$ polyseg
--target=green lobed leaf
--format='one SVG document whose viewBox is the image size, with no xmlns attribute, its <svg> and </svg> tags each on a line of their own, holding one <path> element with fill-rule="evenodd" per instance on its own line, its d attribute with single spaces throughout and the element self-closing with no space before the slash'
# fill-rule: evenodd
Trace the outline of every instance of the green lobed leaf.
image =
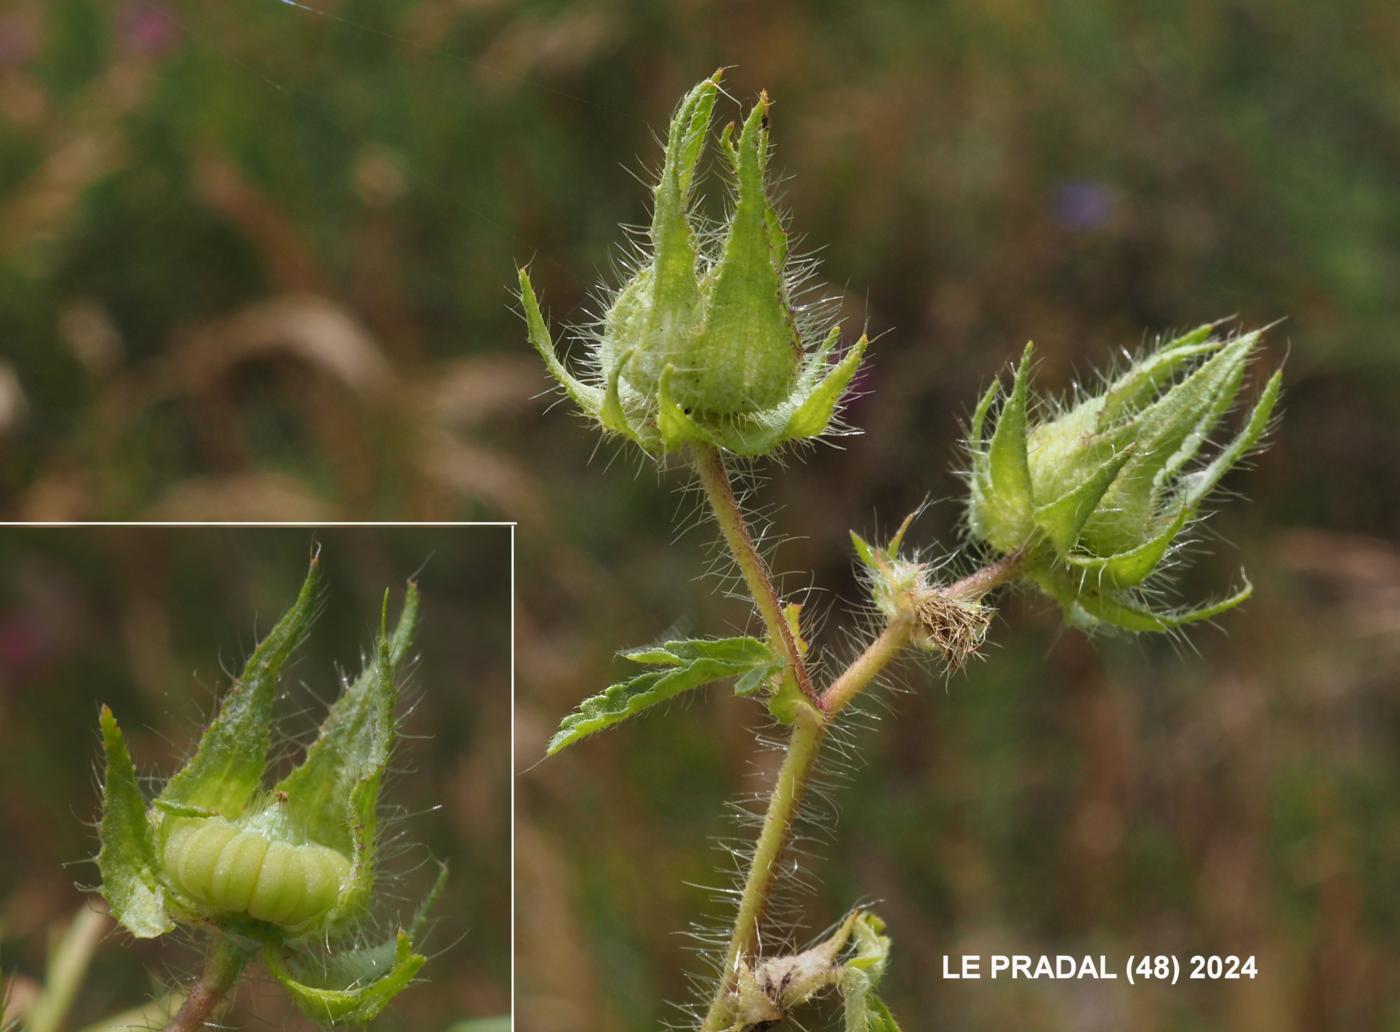
<svg viewBox="0 0 1400 1032">
<path fill-rule="evenodd" d="M 759 664 L 772 659 L 772 653 L 762 641 L 749 635 L 722 639 L 695 639 L 675 640 L 657 645 L 622 652 L 622 657 L 637 664 L 680 667 L 707 659 L 742 665 Z"/>
<path fill-rule="evenodd" d="M 689 690 L 731 677 L 743 679 L 757 669 L 765 670 L 767 677 L 781 665 L 767 645 L 753 636 L 721 639 L 697 639 L 674 641 L 625 653 L 626 658 L 640 664 L 659 667 L 610 686 L 602 692 L 583 701 L 574 712 L 566 716 L 547 746 L 547 755 L 552 755 L 584 738 L 618 724 L 647 709 Z M 757 685 L 745 684 L 746 690 L 756 690 Z"/>
<path fill-rule="evenodd" d="M 300 641 L 313 618 L 320 575 L 319 561 L 314 556 L 296 601 L 252 653 L 242 673 L 221 702 L 219 712 L 202 737 L 194 756 L 169 782 L 156 800 L 158 804 L 202 808 L 232 818 L 240 817 L 261 785 L 270 745 L 270 725 L 282 665 Z"/>
<path fill-rule="evenodd" d="M 102 880 L 101 892 L 116 920 L 137 938 L 153 938 L 173 929 L 173 924 L 164 907 L 163 894 L 156 876 L 155 851 L 144 798 L 138 784 L 133 763 L 113 713 L 104 705 L 99 716 L 105 756 L 105 773 L 103 785 L 103 811 L 100 826 L 100 849 L 97 861 Z"/>
<path fill-rule="evenodd" d="M 400 615 L 388 644 L 388 652 L 382 665 L 377 653 L 331 707 L 303 761 L 275 786 L 275 792 L 285 793 L 287 814 L 292 824 L 312 840 L 350 855 L 355 845 L 345 804 L 355 786 L 368 776 L 383 769 L 394 735 L 394 707 L 397 679 L 411 648 L 417 625 L 420 597 L 416 583 L 408 582 Z"/>
<path fill-rule="evenodd" d="M 785 669 L 787 663 L 783 657 L 774 655 L 770 661 L 765 664 L 756 665 L 736 679 L 734 691 L 737 696 L 745 698 L 752 697 L 768 685 L 773 677 Z"/>
</svg>

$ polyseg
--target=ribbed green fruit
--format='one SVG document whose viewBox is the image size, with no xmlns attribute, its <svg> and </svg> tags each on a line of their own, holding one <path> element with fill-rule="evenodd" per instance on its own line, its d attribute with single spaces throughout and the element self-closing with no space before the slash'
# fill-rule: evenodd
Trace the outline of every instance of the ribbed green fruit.
<svg viewBox="0 0 1400 1032">
<path fill-rule="evenodd" d="M 256 831 L 245 829 L 221 817 L 180 821 L 169 831 L 163 852 L 164 869 L 174 886 L 213 913 L 224 915 L 242 914 L 283 927 L 297 927 L 327 912 L 336 902 L 352 867 L 350 859 L 334 849 L 313 843 L 297 844 L 273 841 Z"/>
</svg>

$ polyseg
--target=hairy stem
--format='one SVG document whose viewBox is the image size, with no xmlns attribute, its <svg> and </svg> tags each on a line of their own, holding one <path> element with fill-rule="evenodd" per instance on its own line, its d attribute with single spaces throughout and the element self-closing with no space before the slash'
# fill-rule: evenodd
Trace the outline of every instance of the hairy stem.
<svg viewBox="0 0 1400 1032">
<path fill-rule="evenodd" d="M 912 622 L 907 617 L 893 619 L 883 631 L 862 653 L 823 693 L 822 697 L 826 710 L 826 719 L 830 721 L 873 681 L 898 655 L 910 643 Z"/>
<path fill-rule="evenodd" d="M 911 642 L 915 623 L 909 614 L 898 614 L 850 665 L 821 693 L 817 707 L 800 706 L 770 798 L 742 891 L 734 925 L 715 991 L 699 1032 L 726 1032 L 733 1020 L 730 992 L 741 961 L 760 953 L 762 921 L 803 794 L 825 735 L 839 714 L 885 670 Z M 1013 553 L 940 590 L 944 594 L 957 599 L 977 599 L 1017 576 L 1024 559 L 1020 553 Z M 736 533 L 724 532 L 743 569 L 744 562 L 735 546 L 736 539 L 753 549 L 717 453 L 710 474 L 718 473 L 723 490 L 713 493 L 698 454 L 697 461 L 708 496 L 723 527 L 726 523 L 715 497 L 728 500 Z M 772 588 L 761 559 L 751 552 L 769 592 Z M 771 596 L 782 627 L 786 629 L 775 595 Z"/>
<path fill-rule="evenodd" d="M 740 960 L 759 953 L 761 922 L 794 824 L 794 820 L 826 731 L 834 722 L 836 715 L 886 668 L 910 642 L 911 621 L 896 618 L 822 695 L 826 710 L 803 706 L 799 709 L 771 795 L 747 874 L 717 989 L 701 1027 L 701 1032 L 722 1032 L 730 1019 L 729 991 Z"/>
<path fill-rule="evenodd" d="M 761 922 L 793 824 L 796 813 L 828 724 L 827 720 L 813 708 L 805 705 L 799 708 L 781 767 L 774 785 L 743 888 L 738 911 L 721 972 L 721 979 L 701 1027 L 701 1032 L 721 1032 L 730 1022 L 728 992 L 740 960 L 757 952 Z"/>
<path fill-rule="evenodd" d="M 236 982 L 250 955 L 223 936 L 216 940 L 207 957 L 204 970 L 199 980 L 192 988 L 179 1010 L 166 1027 L 165 1032 L 198 1032 L 211 1017 L 217 1006 Z"/>
<path fill-rule="evenodd" d="M 1025 549 L 1019 549 L 981 568 L 969 575 L 940 590 L 943 595 L 953 598 L 972 600 L 978 599 L 997 587 L 1015 578 L 1020 572 L 1026 558 Z"/>
<path fill-rule="evenodd" d="M 754 544 L 735 496 L 721 453 L 711 445 L 693 444 L 692 450 L 693 461 L 708 501 L 772 642 L 782 650 L 799 688 L 809 701 L 820 710 L 822 704 L 785 616 L 768 567 Z"/>
</svg>

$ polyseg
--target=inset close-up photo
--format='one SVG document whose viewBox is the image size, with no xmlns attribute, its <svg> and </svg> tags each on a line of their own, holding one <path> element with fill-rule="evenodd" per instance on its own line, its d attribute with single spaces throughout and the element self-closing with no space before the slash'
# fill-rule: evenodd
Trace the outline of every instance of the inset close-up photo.
<svg viewBox="0 0 1400 1032">
<path fill-rule="evenodd" d="M 70 1030 L 360 1027 L 483 1030 L 509 1028 L 511 575 L 510 526 L 361 527 L 324 528 L 95 526 L 0 529 L 0 709 L 8 844 L 0 861 L 0 964 L 6 975 L 5 1021 L 31 1032 Z"/>
</svg>

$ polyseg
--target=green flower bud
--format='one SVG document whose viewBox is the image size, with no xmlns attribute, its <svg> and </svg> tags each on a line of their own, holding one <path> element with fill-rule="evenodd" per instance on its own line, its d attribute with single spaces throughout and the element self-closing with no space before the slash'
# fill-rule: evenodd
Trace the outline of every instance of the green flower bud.
<svg viewBox="0 0 1400 1032">
<path fill-rule="evenodd" d="M 811 269 L 790 261 L 786 231 L 766 192 L 769 99 L 762 93 L 733 140 L 732 124 L 720 137 L 736 185 L 734 210 L 718 233 L 693 212 L 693 188 L 719 88 L 719 72 L 687 93 L 671 122 L 661 175 L 654 191 L 649 255 L 608 306 L 598 335 L 588 340 L 592 382 L 575 378 L 559 360 L 526 271 L 520 270 L 521 297 L 531 341 L 569 397 L 607 431 L 623 435 L 656 455 L 682 447 L 691 440 L 745 455 L 763 455 L 788 442 L 825 434 L 866 349 L 864 336 L 839 362 L 830 361 L 841 329 L 807 326 L 793 300 L 795 282 Z"/>
<path fill-rule="evenodd" d="M 104 706 L 100 719 L 106 757 L 99 865 L 103 893 L 115 918 L 135 936 L 150 939 L 171 930 L 176 922 L 200 923 L 238 941 L 262 944 L 269 967 L 313 1018 L 329 1022 L 366 1021 L 412 978 L 425 959 L 397 938 L 374 949 L 355 948 L 319 960 L 303 954 L 336 933 L 352 931 L 371 904 L 378 847 L 379 793 L 395 734 L 396 679 L 412 640 L 419 606 L 416 588 L 410 583 L 400 620 L 391 636 L 383 626 L 373 658 L 332 706 L 303 762 L 269 790 L 265 785 L 274 708 L 283 665 L 309 628 L 316 604 L 320 564 L 314 559 L 295 603 L 256 648 L 191 757 L 148 804 L 114 715 Z M 353 973 L 345 984 L 327 987 L 301 977 L 302 969 Z"/>
<path fill-rule="evenodd" d="M 1229 469 L 1260 443 L 1281 391 L 1281 372 L 1273 374 L 1241 430 L 1206 462 L 1200 454 L 1237 399 L 1247 363 L 1263 331 L 1220 339 L 1211 323 L 1171 341 L 1136 362 L 1102 390 L 1044 420 L 1033 419 L 1028 395 L 1032 348 L 1028 344 L 1009 394 L 1001 405 L 990 441 L 983 442 L 983 426 L 1002 389 L 994 382 L 976 407 L 971 424 L 968 522 L 973 535 L 1001 554 L 1023 554 L 1023 574 L 1060 602 L 1073 620 L 1089 625 L 1105 623 L 1129 630 L 1164 630 L 1215 616 L 1248 598 L 1250 585 L 1224 600 L 1184 611 L 1150 612 L 1134 592 L 1158 570 L 1200 511 L 1201 505 Z"/>
</svg>

